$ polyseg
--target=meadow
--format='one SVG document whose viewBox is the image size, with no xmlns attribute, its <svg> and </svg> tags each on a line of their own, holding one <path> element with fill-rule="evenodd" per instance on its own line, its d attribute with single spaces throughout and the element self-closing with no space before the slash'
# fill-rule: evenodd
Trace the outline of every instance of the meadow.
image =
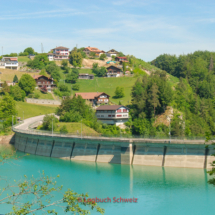
<svg viewBox="0 0 215 215">
<path fill-rule="evenodd" d="M 18 62 L 28 62 L 30 59 L 26 56 L 19 56 L 18 58 Z"/>
<path fill-rule="evenodd" d="M 16 102 L 16 108 L 18 112 L 17 116 L 23 118 L 23 111 L 24 113 L 24 117 L 25 119 L 28 118 L 40 115 L 46 114 L 55 113 L 57 106 L 41 105 L 32 104 L 24 102 Z"/>
<path fill-rule="evenodd" d="M 66 126 L 68 133 L 70 133 L 81 134 L 81 130 L 83 135 L 88 135 L 92 134 L 94 135 L 99 134 L 96 131 L 82 123 L 78 122 L 72 122 L 74 123 L 68 122 L 60 122 L 58 123 L 57 124 L 57 131 L 58 131 L 64 126 Z"/>
<path fill-rule="evenodd" d="M 27 73 L 28 74 L 32 76 L 33 77 L 34 75 L 38 75 L 40 73 L 36 72 L 22 72 L 17 70 L 5 69 L 0 69 L 1 74 L 0 75 L 0 80 L 3 81 L 10 81 L 12 82 L 15 75 L 17 75 L 18 79 L 20 79 L 22 75 Z"/>
<path fill-rule="evenodd" d="M 38 94 L 39 95 L 39 99 L 45 99 L 54 100 L 54 99 L 51 93 L 46 93 L 46 94 L 41 92 L 40 90 L 36 90 L 35 89 L 34 94 Z"/>
<path fill-rule="evenodd" d="M 94 80 L 78 80 L 77 83 L 80 86 L 79 91 L 76 91 L 72 90 L 72 92 L 73 96 L 76 92 L 104 92 L 111 96 L 110 100 L 113 104 L 117 104 L 120 102 L 119 101 L 124 105 L 130 103 L 131 99 L 131 90 L 137 79 L 136 77 L 128 77 L 108 78 L 103 78 L 95 77 Z M 115 93 L 116 87 L 119 87 L 117 86 L 125 88 L 124 89 L 125 97 L 117 99 L 112 97 L 116 94 Z M 66 83 L 71 89 L 72 85 L 73 84 Z M 65 81 L 61 80 L 60 82 L 62 83 Z"/>
</svg>

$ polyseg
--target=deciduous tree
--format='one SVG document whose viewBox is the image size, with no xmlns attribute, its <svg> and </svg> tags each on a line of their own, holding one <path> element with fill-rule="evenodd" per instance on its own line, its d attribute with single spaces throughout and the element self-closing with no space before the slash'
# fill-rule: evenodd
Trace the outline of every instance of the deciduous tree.
<svg viewBox="0 0 215 215">
<path fill-rule="evenodd" d="M 29 47 L 25 49 L 24 52 L 27 52 L 29 54 L 34 54 L 34 49 L 31 47 Z"/>
<path fill-rule="evenodd" d="M 22 75 L 19 81 L 19 85 L 21 89 L 25 91 L 26 95 L 27 95 L 33 92 L 36 86 L 36 82 L 29 74 L 26 74 Z"/>
<path fill-rule="evenodd" d="M 102 53 L 104 54 L 101 54 L 99 58 L 100 60 L 104 60 L 106 58 L 106 54 Z"/>
<path fill-rule="evenodd" d="M 124 88 L 122 87 L 118 87 L 120 86 L 116 87 L 115 93 L 114 97 L 117 98 L 121 98 L 125 96 L 124 93 Z"/>
<path fill-rule="evenodd" d="M 81 53 L 76 51 L 72 51 L 69 57 L 70 61 L 71 64 L 75 67 L 81 67 L 82 66 L 82 62 L 83 58 Z"/>
</svg>

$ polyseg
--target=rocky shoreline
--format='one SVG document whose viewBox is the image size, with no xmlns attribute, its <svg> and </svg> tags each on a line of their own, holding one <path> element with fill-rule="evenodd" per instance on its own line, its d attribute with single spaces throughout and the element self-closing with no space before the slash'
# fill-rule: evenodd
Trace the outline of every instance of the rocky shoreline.
<svg viewBox="0 0 215 215">
<path fill-rule="evenodd" d="M 15 138 L 15 134 L 11 134 L 13 135 L 8 135 L 0 136 L 0 145 L 5 146 L 9 146 L 14 144 Z"/>
</svg>

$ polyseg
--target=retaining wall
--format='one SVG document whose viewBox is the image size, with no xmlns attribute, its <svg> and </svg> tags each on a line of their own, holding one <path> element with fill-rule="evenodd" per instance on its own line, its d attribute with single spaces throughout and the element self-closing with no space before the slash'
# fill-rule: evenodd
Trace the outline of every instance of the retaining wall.
<svg viewBox="0 0 215 215">
<path fill-rule="evenodd" d="M 214 161 L 215 159 L 211 154 L 215 154 L 215 150 L 213 144 L 206 147 L 202 142 L 194 141 L 195 143 L 175 141 L 175 143 L 170 143 L 167 141 L 158 141 L 150 142 L 147 140 L 142 141 L 124 139 L 92 138 L 86 138 L 64 137 L 54 136 L 56 137 L 41 135 L 35 135 L 20 133 L 16 133 L 15 140 L 15 147 L 19 150 L 27 153 L 50 157 L 68 159 L 75 161 L 102 162 L 107 163 L 111 163 L 133 165 L 159 166 L 174 167 L 204 168 L 210 168 L 210 163 Z"/>
<path fill-rule="evenodd" d="M 55 100 L 42 99 L 38 99 L 26 98 L 26 102 L 28 103 L 39 104 L 43 104 L 46 105 L 44 104 L 48 105 L 46 104 L 51 105 L 61 105 L 61 101 Z"/>
</svg>

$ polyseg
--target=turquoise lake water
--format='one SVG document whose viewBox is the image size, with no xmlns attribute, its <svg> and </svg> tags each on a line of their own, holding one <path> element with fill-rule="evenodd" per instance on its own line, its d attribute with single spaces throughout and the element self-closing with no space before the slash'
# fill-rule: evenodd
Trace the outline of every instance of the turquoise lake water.
<svg viewBox="0 0 215 215">
<path fill-rule="evenodd" d="M 100 203 L 99 205 L 106 210 L 105 214 L 112 215 L 144 214 L 149 215 L 168 215 L 181 214 L 186 215 L 197 214 L 201 215 L 206 214 L 215 214 L 215 187 L 207 184 L 208 176 L 205 170 L 201 169 L 175 168 L 150 167 L 142 166 L 135 166 L 111 164 L 78 162 L 73 162 L 57 159 L 30 155 L 12 163 L 2 165 L 0 168 L 1 176 L 5 176 L 12 181 L 22 179 L 25 174 L 29 176 L 33 175 L 38 176 L 43 169 L 48 176 L 55 176 L 60 174 L 61 178 L 57 179 L 58 184 L 64 186 L 64 189 L 70 188 L 79 193 L 88 193 L 90 198 L 104 198 L 108 197 L 112 199 L 112 203 Z M 137 198 L 138 203 L 113 203 L 113 197 L 132 198 Z M 8 207 L 4 205 L 0 205 L 0 214 L 8 213 Z M 91 214 L 99 214 L 92 211 Z"/>
</svg>

